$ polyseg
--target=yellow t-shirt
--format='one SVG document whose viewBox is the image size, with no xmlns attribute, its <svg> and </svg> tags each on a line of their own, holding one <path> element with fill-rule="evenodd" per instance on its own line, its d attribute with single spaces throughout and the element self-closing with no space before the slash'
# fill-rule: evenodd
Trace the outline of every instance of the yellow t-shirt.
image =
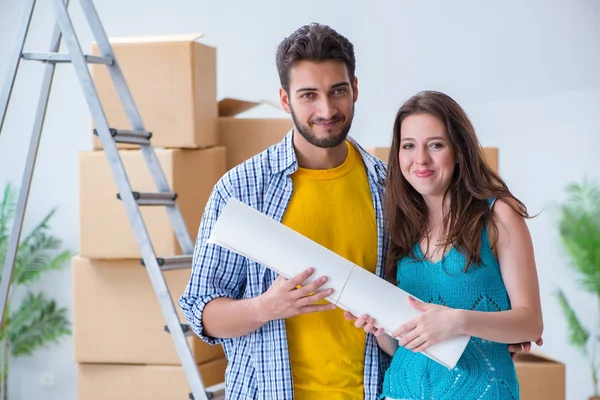
<svg viewBox="0 0 600 400">
<path fill-rule="evenodd" d="M 378 252 L 376 217 L 365 168 L 360 153 L 347 141 L 348 155 L 344 163 L 335 168 L 327 170 L 298 169 L 292 176 L 294 191 L 282 223 L 356 264 L 374 273 L 376 269 Z M 364 398 L 363 380 L 364 374 L 365 331 L 354 327 L 353 323 L 344 319 L 343 310 L 337 308 L 331 311 L 300 315 L 286 320 L 290 359 L 296 400 L 356 400 Z"/>
</svg>

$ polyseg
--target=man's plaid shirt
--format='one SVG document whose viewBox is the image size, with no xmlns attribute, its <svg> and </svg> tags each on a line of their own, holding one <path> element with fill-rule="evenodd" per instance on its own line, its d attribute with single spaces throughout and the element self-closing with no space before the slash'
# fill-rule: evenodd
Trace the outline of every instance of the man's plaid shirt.
<svg viewBox="0 0 600 400">
<path fill-rule="evenodd" d="M 229 198 L 234 197 L 276 220 L 281 221 L 293 191 L 291 176 L 298 167 L 290 131 L 282 141 L 229 171 L 215 186 L 206 206 L 201 222 L 194 252 L 191 278 L 187 287 L 179 300 L 179 305 L 193 330 L 201 339 L 210 344 L 222 343 L 228 360 L 226 375 L 226 399 L 293 400 L 293 387 L 284 320 L 273 320 L 248 335 L 232 339 L 219 339 L 203 335 L 202 314 L 207 303 L 218 297 L 227 297 L 236 299 L 256 297 L 264 293 L 276 278 L 276 273 L 259 264 L 216 245 L 206 243 L 212 228 L 221 210 Z M 352 139 L 347 138 L 361 153 L 366 168 L 374 205 L 378 231 L 378 263 L 376 273 L 382 277 L 386 246 L 384 234 L 382 209 L 383 197 L 383 185 L 386 173 L 386 164 L 368 153 Z M 389 364 L 389 359 L 379 348 L 373 335 L 368 334 L 366 344 L 364 366 L 364 380 L 365 400 L 377 400 L 385 370 Z"/>
</svg>

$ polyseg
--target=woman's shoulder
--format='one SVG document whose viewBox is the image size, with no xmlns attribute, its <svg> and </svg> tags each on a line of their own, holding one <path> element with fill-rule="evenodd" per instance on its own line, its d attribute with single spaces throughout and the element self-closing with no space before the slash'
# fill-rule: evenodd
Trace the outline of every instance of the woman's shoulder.
<svg viewBox="0 0 600 400">
<path fill-rule="evenodd" d="M 499 199 L 494 199 L 490 205 L 491 209 L 491 219 L 495 229 L 489 229 L 490 240 L 492 244 L 496 243 L 502 236 L 507 236 L 510 231 L 517 230 L 526 229 L 525 218 L 519 213 L 520 207 L 518 202 L 512 198 L 503 198 Z"/>
<path fill-rule="evenodd" d="M 493 198 L 488 200 L 490 205 L 492 218 L 496 221 L 502 222 L 506 222 L 510 223 L 516 221 L 521 221 L 524 219 L 517 210 L 519 210 L 520 206 L 516 200 L 512 198 L 501 198 L 499 199 Z"/>
</svg>

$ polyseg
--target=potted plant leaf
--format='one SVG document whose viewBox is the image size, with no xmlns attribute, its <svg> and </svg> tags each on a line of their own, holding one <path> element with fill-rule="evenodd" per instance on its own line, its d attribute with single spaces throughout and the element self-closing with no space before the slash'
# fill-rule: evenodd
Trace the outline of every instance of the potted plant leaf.
<svg viewBox="0 0 600 400">
<path fill-rule="evenodd" d="M 10 292 L 4 319 L 0 328 L 0 391 L 2 400 L 8 400 L 8 377 L 10 361 L 18 357 L 30 355 L 40 348 L 56 343 L 62 336 L 71 334 L 68 310 L 58 306 L 55 300 L 49 298 L 42 292 L 30 290 L 27 286 L 38 280 L 48 271 L 61 269 L 69 265 L 72 251 L 61 249 L 62 241 L 50 233 L 50 222 L 55 212 L 54 208 L 28 233 L 23 235 L 20 241 L 13 273 Z M 16 209 L 16 192 L 8 183 L 3 192 L 0 204 L 0 275 L 2 272 L 10 239 L 10 232 Z"/>
<path fill-rule="evenodd" d="M 577 283 L 580 288 L 594 296 L 600 305 L 600 187 L 585 179 L 581 184 L 572 182 L 567 188 L 567 200 L 558 206 L 559 216 L 558 226 L 561 240 L 564 249 L 570 261 L 568 265 L 577 277 Z M 590 400 L 600 400 L 598 392 L 598 373 L 599 361 L 597 347 L 600 342 L 600 329 L 590 327 L 583 324 L 562 290 L 558 289 L 555 294 L 566 320 L 568 328 L 568 338 L 571 345 L 581 351 L 588 361 L 593 385 L 593 396 Z"/>
</svg>

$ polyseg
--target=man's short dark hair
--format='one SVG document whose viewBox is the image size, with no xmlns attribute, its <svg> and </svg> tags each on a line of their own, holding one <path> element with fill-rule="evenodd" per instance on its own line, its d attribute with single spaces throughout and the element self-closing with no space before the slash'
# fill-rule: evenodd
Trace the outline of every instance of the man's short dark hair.
<svg viewBox="0 0 600 400">
<path fill-rule="evenodd" d="M 347 67 L 349 76 L 352 84 L 355 77 L 355 58 L 353 45 L 349 40 L 328 26 L 316 23 L 312 23 L 298 29 L 282 41 L 278 47 L 276 57 L 276 63 L 281 85 L 289 93 L 290 77 L 290 71 L 297 62 L 305 60 L 318 62 L 322 61 L 335 60 L 344 62 Z"/>
</svg>

